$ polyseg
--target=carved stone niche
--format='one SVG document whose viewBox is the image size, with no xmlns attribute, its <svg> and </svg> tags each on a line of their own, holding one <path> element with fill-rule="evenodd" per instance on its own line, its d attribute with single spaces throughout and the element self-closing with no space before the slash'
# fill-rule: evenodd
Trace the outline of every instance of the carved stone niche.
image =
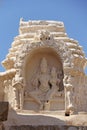
<svg viewBox="0 0 87 130">
<path fill-rule="evenodd" d="M 23 75 L 25 83 L 24 92 L 24 96 L 23 109 L 30 110 L 64 110 L 65 108 L 64 88 L 63 83 L 63 79 L 64 75 L 63 72 L 63 68 L 62 61 L 60 57 L 56 52 L 55 50 L 49 47 L 46 47 L 42 48 L 35 49 L 30 53 L 32 54 L 27 55 L 24 62 L 23 69 Z"/>
</svg>

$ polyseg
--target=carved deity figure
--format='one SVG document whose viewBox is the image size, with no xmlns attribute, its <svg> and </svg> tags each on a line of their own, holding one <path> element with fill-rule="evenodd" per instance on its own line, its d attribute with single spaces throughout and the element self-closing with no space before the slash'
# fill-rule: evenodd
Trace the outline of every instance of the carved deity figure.
<svg viewBox="0 0 87 130">
<path fill-rule="evenodd" d="M 21 83 L 17 83 L 13 85 L 15 94 L 15 109 L 22 109 L 23 107 L 23 85 Z"/>
<path fill-rule="evenodd" d="M 35 99 L 36 102 L 40 105 L 40 109 L 49 109 L 48 105 L 49 107 L 50 105 L 50 100 L 57 91 L 59 89 L 58 86 L 59 88 L 60 79 L 58 79 L 56 71 L 56 69 L 54 66 L 51 70 L 51 73 L 48 73 L 48 71 L 47 60 L 44 58 L 43 58 L 40 65 L 40 73 L 36 75 L 36 76 L 32 82 L 32 84 L 36 89 L 33 91 L 29 92 L 29 95 L 34 99 Z M 43 96 L 44 94 L 44 99 L 40 99 L 42 98 L 39 96 Z"/>
<path fill-rule="evenodd" d="M 39 95 L 43 95 L 41 94 L 46 93 L 48 92 L 50 88 L 49 83 L 50 77 L 47 70 L 47 62 L 45 58 L 43 58 L 40 65 L 40 73 L 38 74 L 37 75 L 33 81 L 32 80 L 32 84 L 36 89 L 36 90 L 29 93 L 30 96 L 35 99 L 36 102 L 40 105 L 40 109 L 43 109 L 44 106 L 42 105 L 44 105 L 41 101 L 39 97 Z"/>
<path fill-rule="evenodd" d="M 71 111 L 74 109 L 72 95 L 73 87 L 71 83 L 70 85 L 71 80 L 71 76 L 67 77 L 69 76 L 65 76 L 64 80 L 65 78 L 65 92 L 66 96 L 65 94 L 66 102 L 66 110 Z"/>
<path fill-rule="evenodd" d="M 59 86 L 60 80 L 57 76 L 56 69 L 54 66 L 51 71 L 50 82 L 50 91 L 48 92 L 46 98 L 48 103 L 50 100 L 53 96 L 59 89 Z"/>
<path fill-rule="evenodd" d="M 21 77 L 20 70 L 17 70 L 16 74 L 12 81 L 12 85 L 14 89 L 15 95 L 15 109 L 22 109 L 23 105 L 23 98 L 24 88 L 23 81 L 23 77 Z"/>
</svg>

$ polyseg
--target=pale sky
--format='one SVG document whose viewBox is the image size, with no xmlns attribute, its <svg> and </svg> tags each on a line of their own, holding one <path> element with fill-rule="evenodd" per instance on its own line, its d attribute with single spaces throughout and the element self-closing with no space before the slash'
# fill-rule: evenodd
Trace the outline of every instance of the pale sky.
<svg viewBox="0 0 87 130">
<path fill-rule="evenodd" d="M 0 62 L 5 59 L 5 58 L 8 53 L 8 51 L 11 46 L 11 44 L 16 36 L 18 35 L 19 27 L 19 21 L 21 17 L 23 17 L 25 21 L 30 20 L 53 20 L 65 22 L 64 23 L 66 31 L 66 32 L 70 38 L 72 38 L 78 41 L 81 46 L 82 46 L 86 56 L 87 58 L 87 0 L 0 0 Z M 4 69 L 0 64 L 0 71 L 4 71 Z"/>
</svg>

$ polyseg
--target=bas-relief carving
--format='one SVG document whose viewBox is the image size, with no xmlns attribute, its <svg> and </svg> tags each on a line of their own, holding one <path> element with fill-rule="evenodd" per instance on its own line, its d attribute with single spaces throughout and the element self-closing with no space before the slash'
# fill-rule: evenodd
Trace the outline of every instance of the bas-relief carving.
<svg viewBox="0 0 87 130">
<path fill-rule="evenodd" d="M 0 100 L 2 101 L 6 100 L 4 101 L 9 101 L 12 106 L 13 102 L 13 98 L 11 98 L 12 90 L 12 79 L 14 76 L 16 72 L 16 70 L 14 69 L 10 69 L 10 70 L 5 71 L 7 72 L 1 72 L 0 75 Z M 10 90 L 11 90 L 11 91 L 10 92 Z"/>
<path fill-rule="evenodd" d="M 41 30 L 37 31 L 35 36 L 34 39 L 36 42 L 39 41 L 46 43 L 47 42 L 51 44 L 53 42 L 54 42 L 53 36 L 51 35 L 49 31 L 45 30 L 39 31 Z"/>
<path fill-rule="evenodd" d="M 87 63 L 87 59 L 85 57 L 84 53 L 78 43 L 78 42 L 73 39 L 69 38 L 68 37 L 66 33 L 64 31 L 64 27 L 63 23 L 59 22 L 58 23 L 53 21 L 36 21 L 24 22 L 22 19 L 20 22 L 20 28 L 19 30 L 20 34 L 15 38 L 11 49 L 9 49 L 9 53 L 6 57 L 6 58 L 2 63 L 6 70 L 6 72 L 2 73 L 0 73 L 0 101 L 8 101 L 9 103 L 9 111 L 13 109 L 14 110 L 16 111 L 16 115 L 12 113 L 11 113 L 7 126 L 12 122 L 15 123 L 15 124 L 21 122 L 16 120 L 15 115 L 18 119 L 22 120 L 23 119 L 23 124 L 25 124 L 27 119 L 22 118 L 21 117 L 26 113 L 24 113 L 27 109 L 28 111 L 26 112 L 31 112 L 28 110 L 32 110 L 36 112 L 44 113 L 50 111 L 50 113 L 54 114 L 53 111 L 58 111 L 65 110 L 65 115 L 67 111 L 67 113 L 71 113 L 73 111 L 80 112 L 78 111 L 83 111 L 87 112 L 87 77 L 84 72 L 84 69 Z M 20 118 L 19 119 L 17 113 L 19 112 L 20 114 Z M 30 123 L 31 125 L 32 117 L 31 119 Z M 21 109 L 19 110 L 17 112 L 17 109 Z M 32 67 L 29 66 L 34 66 Z M 41 111 L 38 110 L 43 110 Z"/>
<path fill-rule="evenodd" d="M 21 83 L 17 83 L 13 85 L 14 90 L 15 94 L 15 107 L 14 105 L 15 109 L 23 109 L 23 101 L 24 97 L 23 99 L 24 95 L 24 89 L 23 91 L 24 87 Z"/>
<path fill-rule="evenodd" d="M 4 83 L 4 101 L 8 101 L 9 103 L 9 108 L 14 108 L 15 106 L 14 102 L 15 104 L 14 99 L 15 95 L 14 92 L 14 88 L 12 86 L 12 80 L 8 79 L 10 80 L 5 80 Z"/>
<path fill-rule="evenodd" d="M 14 66 L 18 69 L 19 68 L 23 69 L 22 68 L 22 67 L 25 57 L 30 54 L 30 53 L 36 49 L 43 48 L 49 48 L 47 49 L 51 48 L 55 50 L 55 51 L 62 60 L 62 63 L 63 61 L 65 67 L 69 67 L 72 66 L 72 54 L 68 48 L 67 47 L 64 41 L 60 40 L 58 41 L 54 40 L 53 36 L 50 34 L 51 33 L 45 30 L 41 30 L 43 31 L 38 31 L 35 36 L 34 41 L 30 43 L 29 42 L 25 42 L 25 44 L 19 49 L 21 50 L 17 52 L 21 52 L 17 54 L 16 62 Z"/>
<path fill-rule="evenodd" d="M 66 109 L 65 107 L 66 111 L 70 111 L 74 110 L 73 101 L 73 87 L 71 79 L 71 77 L 72 76 L 68 75 L 69 76 L 65 75 L 64 79 L 65 93 L 65 98 L 66 104 L 65 105 Z"/>
<path fill-rule="evenodd" d="M 11 104 L 16 104 L 11 106 L 19 109 L 23 109 L 23 103 L 25 99 L 24 98 L 30 94 L 31 94 L 31 97 L 35 99 L 33 100 L 37 100 L 37 96 L 33 97 L 32 96 L 35 91 L 37 91 L 36 88 L 38 89 L 42 86 L 44 81 L 48 87 L 49 88 L 51 88 L 47 97 L 43 102 L 41 101 L 36 103 L 39 104 L 39 108 L 41 103 L 43 109 L 49 109 L 50 107 L 51 97 L 53 100 L 55 96 L 58 97 L 55 95 L 61 95 L 60 93 L 60 91 L 61 93 L 65 85 L 65 90 L 66 98 L 68 98 L 64 101 L 67 102 L 68 105 L 66 106 L 71 106 L 69 105 L 74 104 L 73 107 L 76 107 L 77 110 L 81 110 L 85 109 L 86 111 L 86 98 L 87 97 L 83 96 L 84 100 L 84 102 L 82 99 L 80 95 L 83 94 L 81 95 L 85 95 L 86 91 L 86 81 L 84 81 L 84 84 L 82 83 L 84 79 L 84 71 L 83 69 L 87 61 L 86 62 L 83 51 L 79 49 L 79 46 L 76 41 L 72 39 L 67 39 L 69 40 L 66 42 L 67 41 L 61 39 L 59 41 L 54 35 L 55 32 L 51 32 L 49 29 L 47 30 L 44 28 L 40 30 L 37 28 L 37 32 L 35 29 L 34 37 L 32 37 L 32 40 L 28 41 L 26 38 L 22 39 L 22 34 L 21 36 L 21 40 L 19 37 L 19 40 L 15 39 L 15 43 L 13 47 L 12 45 L 12 49 L 9 54 L 9 61 L 7 58 L 5 62 L 6 64 L 4 65 L 6 69 L 6 65 L 9 70 L 13 67 L 14 68 L 15 68 L 16 73 L 12 74 L 13 72 L 4 75 L 4 89 L 5 99 L 7 99 L 7 96 Z M 28 92 L 24 92 L 26 91 L 26 85 L 28 84 L 25 84 L 24 79 L 25 78 L 22 73 L 23 71 L 25 59 L 28 54 L 30 56 L 32 51 L 35 51 L 35 49 L 38 49 L 43 48 L 52 48 L 55 52 L 60 58 L 63 65 L 64 73 L 66 76 L 68 71 L 70 72 L 68 72 L 71 76 L 71 72 L 74 80 L 71 84 L 70 81 L 64 81 L 64 86 L 63 85 L 63 71 L 54 66 L 49 67 L 48 65 L 48 61 L 45 57 L 45 59 L 47 63 L 47 70 L 46 74 L 47 78 L 42 80 L 40 76 L 45 77 L 41 71 L 41 69 L 37 69 L 37 71 L 35 74 L 35 79 L 33 75 L 32 78 L 32 87 L 35 88 Z M 27 24 L 22 21 L 20 23 L 21 25 L 19 26 L 31 26 L 31 23 L 28 22 Z M 56 89 L 58 86 L 58 93 L 56 94 L 54 94 Z M 12 57 L 14 59 L 16 59 L 12 61 L 12 66 L 10 66 L 11 61 Z M 42 22 L 38 22 L 38 24 L 42 25 L 42 23 L 43 23 L 44 26 L 44 22 L 40 23 Z M 11 84 L 6 87 L 6 83 L 9 84 L 8 81 Z M 36 25 L 37 21 L 33 22 L 33 25 L 35 22 L 35 26 L 38 26 Z M 59 80 L 57 84 L 56 83 L 56 76 L 58 81 L 59 78 Z M 20 48 L 16 46 L 20 44 Z M 71 48 L 70 44 L 74 44 L 73 45 Z M 15 55 L 12 54 L 12 50 L 15 54 Z M 49 22 L 47 22 L 47 25 L 49 25 Z M 40 90 L 41 92 L 46 90 Z M 6 93 L 11 93 L 12 91 L 12 94 L 8 94 Z M 10 97 L 12 97 L 12 99 L 11 101 Z M 47 99 L 49 99 L 49 100 L 47 103 Z M 14 102 L 16 103 L 12 103 L 12 100 Z M 16 52 L 15 49 L 15 45 L 16 47 Z M 73 100 L 74 103 L 72 103 L 72 100 Z M 9 66 L 8 68 L 8 64 L 9 62 Z M 68 42 L 70 43 L 67 44 L 67 42 Z M 42 64 L 40 63 L 39 63 L 40 65 Z M 3 77 L 2 74 L 1 77 Z M 70 78 L 66 79 L 69 80 L 69 79 Z M 55 76 L 55 81 L 54 79 Z M 51 87 L 54 86 L 56 87 Z M 41 81 L 41 85 L 40 83 Z"/>
<path fill-rule="evenodd" d="M 23 81 L 24 83 L 24 78 L 22 76 L 20 69 L 16 70 L 16 72 L 15 76 L 12 80 L 12 86 L 14 90 L 14 108 L 17 109 L 23 109 L 23 103 L 24 97 L 23 99 L 24 95 L 24 85 Z"/>
<path fill-rule="evenodd" d="M 26 97 L 29 96 L 33 98 L 39 105 L 39 109 L 42 110 L 46 110 L 46 109 L 50 110 L 50 102 L 51 100 L 55 94 L 58 94 L 58 91 L 62 91 L 64 90 L 63 81 L 62 83 L 63 79 L 63 73 L 60 69 L 60 71 L 56 70 L 56 68 L 54 66 L 50 69 L 49 69 L 46 58 L 44 56 L 41 60 L 40 67 L 37 71 L 36 74 L 35 73 L 32 79 L 31 79 L 33 90 L 31 92 L 27 92 L 27 90 L 25 93 Z"/>
</svg>

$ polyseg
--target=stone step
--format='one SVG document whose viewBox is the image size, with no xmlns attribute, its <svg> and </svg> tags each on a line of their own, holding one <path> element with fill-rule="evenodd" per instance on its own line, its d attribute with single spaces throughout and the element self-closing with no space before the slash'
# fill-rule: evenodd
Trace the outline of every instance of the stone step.
<svg viewBox="0 0 87 130">
<path fill-rule="evenodd" d="M 30 110 L 17 110 L 18 115 L 19 114 L 26 115 L 35 114 L 39 115 L 42 114 L 55 115 L 65 115 L 65 110 L 55 111 L 44 111 L 46 110 L 37 112 Z"/>
<path fill-rule="evenodd" d="M 22 125 L 24 126 L 11 126 L 9 130 L 87 130 L 87 126 L 66 126 L 68 125 L 64 126 L 57 126 L 59 125 L 55 126 L 57 125 L 49 126 L 50 125 L 46 126 L 34 126 L 26 125 L 28 126 Z"/>
</svg>

